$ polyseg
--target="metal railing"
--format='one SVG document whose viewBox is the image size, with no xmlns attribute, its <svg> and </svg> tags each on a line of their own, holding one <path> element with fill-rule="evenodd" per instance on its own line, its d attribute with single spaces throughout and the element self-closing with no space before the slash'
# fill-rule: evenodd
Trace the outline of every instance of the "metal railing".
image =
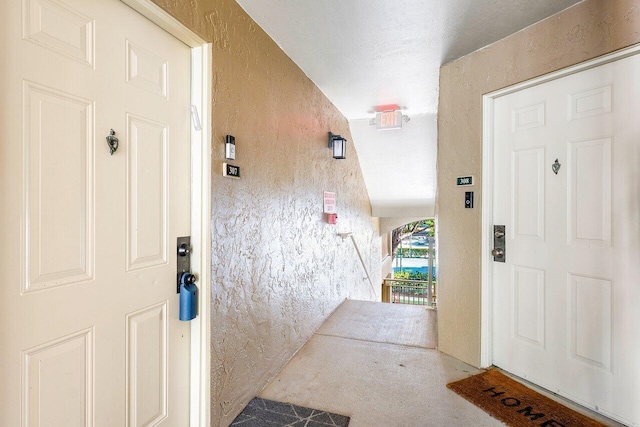
<svg viewBox="0 0 640 427">
<path fill-rule="evenodd" d="M 337 233 L 343 240 L 350 237 L 356 251 L 358 257 L 365 273 L 365 277 L 368 281 L 371 287 L 374 297 L 376 293 L 368 270 L 363 257 L 356 240 L 352 232 Z"/>
<path fill-rule="evenodd" d="M 383 297 L 383 302 L 407 304 L 428 306 L 434 308 L 436 305 L 436 286 L 435 282 L 413 280 L 386 278 L 383 281 L 384 288 Z"/>
</svg>

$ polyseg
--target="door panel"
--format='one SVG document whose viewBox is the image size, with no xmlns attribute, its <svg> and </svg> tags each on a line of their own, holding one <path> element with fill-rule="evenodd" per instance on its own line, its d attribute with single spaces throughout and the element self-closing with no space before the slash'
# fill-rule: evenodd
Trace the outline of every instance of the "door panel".
<svg viewBox="0 0 640 427">
<path fill-rule="evenodd" d="M 167 379 L 167 317 L 166 302 L 127 315 L 127 409 L 129 426 L 139 426 L 154 425 L 167 416 L 167 392 L 168 388 Z"/>
<path fill-rule="evenodd" d="M 515 337 L 526 342 L 534 344 L 544 348 L 545 344 L 545 330 L 544 326 L 545 322 L 545 310 L 544 289 L 545 283 L 544 270 L 513 266 L 512 273 L 512 281 L 513 287 L 512 291 L 513 299 L 512 305 L 513 309 L 513 333 Z"/>
<path fill-rule="evenodd" d="M 94 20 L 77 9 L 72 7 L 61 1 L 45 0 L 23 0 L 23 34 L 25 39 L 41 45 L 53 51 L 93 67 L 94 63 Z"/>
<path fill-rule="evenodd" d="M 493 344 L 494 364 L 560 394 L 631 425 L 640 425 L 640 346 L 637 339 L 640 298 L 640 201 L 640 126 L 637 119 L 640 115 L 640 56 L 636 55 L 497 98 L 494 104 L 494 225 L 506 225 L 506 263 L 493 263 Z"/>
<path fill-rule="evenodd" d="M 611 356 L 612 350 L 611 346 L 612 330 L 611 289 L 612 281 L 569 274 L 569 288 L 568 311 L 570 318 L 569 340 L 570 357 L 609 372 L 611 371 Z"/>
<path fill-rule="evenodd" d="M 25 249 L 24 267 L 27 273 L 23 285 L 23 291 L 28 292 L 93 279 L 93 192 L 94 180 L 91 143 L 94 130 L 93 102 L 51 88 L 24 81 L 24 100 L 25 104 L 23 133 L 25 148 L 24 177 L 25 189 L 25 227 L 22 244 Z"/>
<path fill-rule="evenodd" d="M 168 65 L 167 61 L 129 40 L 126 40 L 126 81 L 131 84 L 146 90 L 151 93 L 167 98 L 168 75 L 167 74 Z"/>
<path fill-rule="evenodd" d="M 127 113 L 127 210 L 127 235 L 128 271 L 167 263 L 167 238 L 166 234 L 168 193 L 167 178 L 167 125 Z"/>
<path fill-rule="evenodd" d="M 12 65 L 0 68 L 0 120 L 3 124 L 0 146 L 0 237 L 9 249 L 0 258 L 0 372 L 0 426 L 187 426 L 189 418 L 189 372 L 190 324 L 178 321 L 179 298 L 176 292 L 176 238 L 190 234 L 190 49 L 117 0 L 12 0 L 0 2 L 4 24 L 0 30 L 2 63 Z M 112 128 L 119 140 L 119 149 L 111 155 L 105 139 Z"/>
<path fill-rule="evenodd" d="M 93 414 L 93 395 L 94 391 L 93 382 L 93 329 L 88 329 L 56 340 L 23 352 L 25 387 L 25 400 L 27 411 L 27 419 L 33 425 L 74 426 L 82 426 L 91 425 Z M 67 398 L 54 400 L 47 397 L 61 393 Z"/>
<path fill-rule="evenodd" d="M 544 186 L 544 166 L 545 148 L 535 148 L 518 151 L 514 151 L 512 160 L 514 187 L 512 208 L 513 228 L 513 238 L 532 238 L 544 241 L 544 211 L 545 207 Z"/>
<path fill-rule="evenodd" d="M 611 246 L 611 211 L 612 207 L 611 192 L 611 175 L 612 171 L 611 156 L 611 137 L 599 139 L 573 142 L 569 142 L 568 165 L 569 194 L 568 199 L 569 211 L 568 215 L 569 241 L 570 245 L 578 244 Z"/>
</svg>

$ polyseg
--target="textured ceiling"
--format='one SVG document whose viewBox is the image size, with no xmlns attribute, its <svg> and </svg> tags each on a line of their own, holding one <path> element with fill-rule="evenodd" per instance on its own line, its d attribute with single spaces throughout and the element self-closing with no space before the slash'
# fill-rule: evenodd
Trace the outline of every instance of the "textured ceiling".
<svg viewBox="0 0 640 427">
<path fill-rule="evenodd" d="M 432 216 L 435 193 L 435 162 L 436 132 L 426 124 L 437 112 L 439 69 L 441 65 L 481 48 L 579 2 L 579 0 L 372 0 L 236 0 L 249 15 L 259 24 L 351 122 L 352 133 L 374 212 L 384 212 L 384 216 L 407 216 L 406 206 L 414 206 L 412 212 L 420 212 L 419 216 Z M 402 130 L 370 132 L 355 120 L 372 118 L 375 106 L 397 103 L 411 119 Z M 402 156 L 384 157 L 390 145 L 397 148 L 400 143 L 404 153 L 412 153 L 411 160 L 430 170 L 418 174 L 406 173 Z"/>
</svg>

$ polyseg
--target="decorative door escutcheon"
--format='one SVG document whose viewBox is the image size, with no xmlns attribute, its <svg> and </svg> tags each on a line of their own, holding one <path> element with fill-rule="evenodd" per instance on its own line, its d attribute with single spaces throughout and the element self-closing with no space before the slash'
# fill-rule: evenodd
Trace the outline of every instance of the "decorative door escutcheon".
<svg viewBox="0 0 640 427">
<path fill-rule="evenodd" d="M 109 134 L 106 138 L 110 151 L 111 156 L 112 155 L 117 151 L 119 144 L 119 139 L 115 136 L 116 132 L 112 129 L 111 129 Z"/>
<path fill-rule="evenodd" d="M 558 160 L 559 159 L 555 159 L 555 161 L 552 166 L 552 168 L 553 172 L 557 175 L 561 167 L 561 165 Z"/>
</svg>

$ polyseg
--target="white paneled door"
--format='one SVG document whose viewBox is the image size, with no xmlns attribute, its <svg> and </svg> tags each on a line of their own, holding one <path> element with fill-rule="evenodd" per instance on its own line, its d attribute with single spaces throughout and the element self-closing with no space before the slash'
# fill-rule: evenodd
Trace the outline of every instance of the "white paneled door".
<svg viewBox="0 0 640 427">
<path fill-rule="evenodd" d="M 0 233 L 3 249 L 0 261 L 0 426 L 44 427 L 115 426 L 186 426 L 189 421 L 189 323 L 178 321 L 179 298 L 176 292 L 176 237 L 189 235 L 190 225 L 190 49 L 117 0 L 7 0 L 0 2 L 0 59 Z M 112 156 L 105 137 L 113 130 L 120 144 Z"/>
<path fill-rule="evenodd" d="M 495 365 L 630 425 L 640 425 L 640 215 L 640 54 L 496 98 L 494 105 L 494 188 L 493 225 L 506 225 L 506 263 L 493 262 L 493 356 Z"/>
</svg>

